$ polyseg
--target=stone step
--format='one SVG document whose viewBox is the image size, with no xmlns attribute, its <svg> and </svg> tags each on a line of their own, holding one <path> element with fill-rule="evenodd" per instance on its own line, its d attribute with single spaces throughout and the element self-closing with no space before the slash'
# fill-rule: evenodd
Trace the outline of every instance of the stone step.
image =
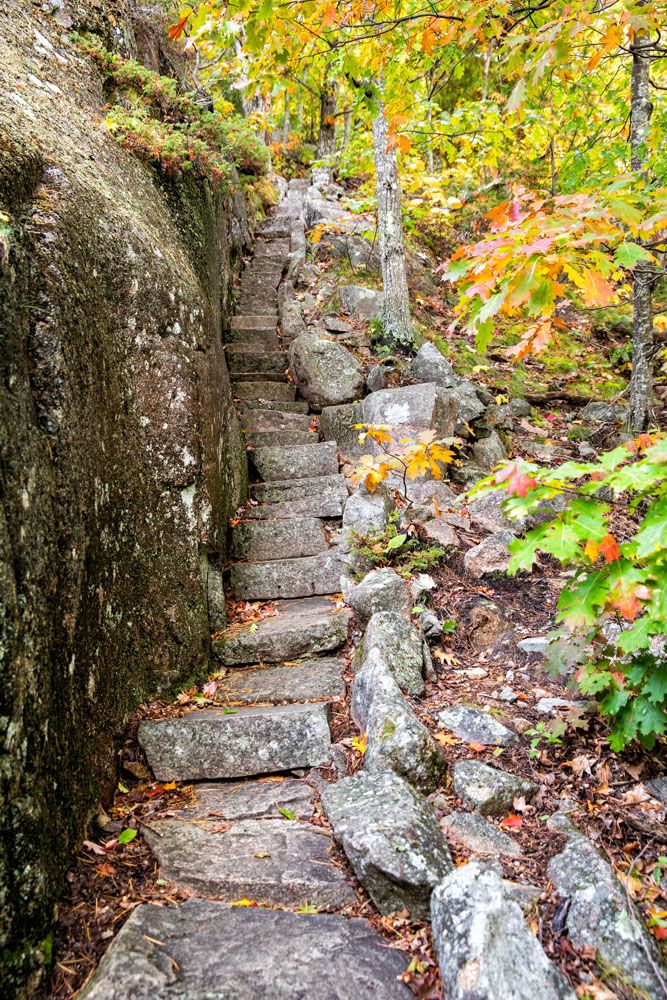
<svg viewBox="0 0 667 1000">
<path fill-rule="evenodd" d="M 337 446 L 334 441 L 293 447 L 277 447 L 257 448 L 253 454 L 253 464 L 259 475 L 265 481 L 282 481 L 288 479 L 292 480 L 333 475 L 338 472 Z"/>
<path fill-rule="evenodd" d="M 307 997 L 317 1000 L 411 1000 L 413 993 L 402 981 L 410 956 L 386 946 L 385 940 L 363 919 L 350 919 L 333 914 L 297 914 L 284 910 L 250 907 L 234 907 L 215 901 L 189 899 L 177 906 L 160 907 L 146 904 L 136 907 L 103 958 L 91 983 L 83 990 L 81 1000 L 227 1000 L 291 1000 Z"/>
<path fill-rule="evenodd" d="M 175 819 L 153 821 L 143 832 L 159 863 L 162 877 L 201 897 L 231 902 L 245 898 L 263 904 L 298 907 L 308 904 L 324 908 L 339 908 L 357 901 L 355 892 L 345 880 L 344 872 L 331 862 L 332 837 L 327 830 L 281 817 L 277 819 L 246 820 L 235 823 L 229 829 L 213 832 L 194 824 Z"/>
<path fill-rule="evenodd" d="M 233 821 L 247 819 L 281 819 L 280 808 L 285 809 L 294 814 L 295 818 L 302 821 L 313 817 L 316 791 L 305 779 L 287 778 L 276 781 L 259 778 L 239 781 L 203 782 L 192 786 L 192 797 L 176 814 L 176 818 L 195 820 L 207 829 L 214 829 L 220 825 L 220 820 Z"/>
<path fill-rule="evenodd" d="M 242 422 L 246 414 L 256 413 L 261 411 L 290 413 L 299 414 L 308 414 L 308 404 L 303 400 L 294 401 L 264 400 L 258 399 L 256 400 L 245 400 L 240 402 L 238 407 Z"/>
<path fill-rule="evenodd" d="M 287 383 L 290 381 L 286 372 L 281 373 L 269 372 L 257 372 L 251 371 L 249 372 L 236 372 L 231 374 L 231 379 L 234 384 L 246 382 L 253 382 L 262 381 L 280 383 Z"/>
<path fill-rule="evenodd" d="M 225 349 L 228 369 L 233 375 L 244 372 L 267 373 L 277 373 L 284 374 L 289 364 L 288 353 L 281 351 L 271 351 L 262 346 L 258 346 L 243 344 L 228 344 Z"/>
<path fill-rule="evenodd" d="M 244 512 L 244 517 L 260 521 L 267 521 L 299 519 L 312 516 L 329 519 L 342 517 L 344 501 L 340 496 L 328 494 L 317 497 L 310 497 L 279 503 L 264 503 L 260 505 L 248 507 Z"/>
<path fill-rule="evenodd" d="M 251 382 L 247 381 L 237 382 L 234 386 L 234 396 L 241 399 L 250 400 L 285 401 L 294 403 L 296 395 L 296 388 L 292 383 L 274 382 L 265 380 Z"/>
<path fill-rule="evenodd" d="M 345 478 L 339 473 L 328 475 L 315 475 L 303 478 L 295 482 L 294 479 L 281 480 L 252 484 L 250 488 L 251 496 L 259 502 L 272 503 L 284 503 L 320 497 L 325 494 L 346 501 L 348 497 L 348 492 Z"/>
<path fill-rule="evenodd" d="M 242 407 L 239 414 L 243 431 L 276 431 L 291 430 L 310 431 L 314 429 L 312 418 L 306 414 L 275 410 L 253 409 Z"/>
<path fill-rule="evenodd" d="M 229 592 L 237 599 L 248 600 L 290 599 L 339 593 L 341 589 L 340 579 L 341 571 L 340 559 L 335 549 L 315 556 L 287 559 L 279 559 L 262 562 L 241 562 L 232 564 L 229 570 Z"/>
<path fill-rule="evenodd" d="M 257 240 L 254 246 L 254 255 L 253 259 L 257 260 L 261 258 L 271 258 L 277 260 L 288 257 L 291 249 L 291 242 L 289 237 L 285 238 L 267 238 Z"/>
<path fill-rule="evenodd" d="M 333 652 L 345 644 L 351 614 L 348 609 L 336 610 L 331 602 L 321 597 L 277 603 L 277 616 L 266 618 L 256 623 L 239 627 L 231 627 L 221 636 L 212 641 L 212 648 L 215 655 L 227 666 L 265 662 L 270 663 L 281 663 L 319 654 Z"/>
<path fill-rule="evenodd" d="M 273 322 L 273 313 L 268 314 L 248 313 L 238 313 L 230 318 L 229 325 L 229 330 L 241 330 L 245 331 L 256 330 L 270 330 L 275 329 L 275 322 Z"/>
<path fill-rule="evenodd" d="M 327 705 L 310 704 L 262 708 L 242 708 L 233 713 L 220 709 L 189 712 L 182 717 L 159 720 L 145 720 L 139 724 L 138 738 L 156 778 L 160 781 L 234 778 L 321 765 L 330 759 L 329 709 Z"/>
<path fill-rule="evenodd" d="M 276 447 L 292 446 L 318 443 L 318 431 L 288 430 L 276 430 L 274 431 L 249 431 L 245 432 L 246 445 L 251 448 Z"/>
<path fill-rule="evenodd" d="M 288 665 L 283 665 L 235 669 L 218 682 L 218 693 L 231 702 L 240 702 L 246 704 L 333 700 L 340 700 L 345 695 L 345 684 L 342 675 L 346 662 L 333 658 L 325 657 Z"/>
<path fill-rule="evenodd" d="M 265 285 L 270 288 L 277 289 L 281 282 L 284 268 L 280 262 L 276 263 L 269 260 L 259 260 L 246 268 L 241 277 L 241 287 L 249 283 L 256 287 L 258 282 Z"/>
<path fill-rule="evenodd" d="M 280 338 L 275 323 L 265 328 L 252 329 L 236 328 L 225 330 L 223 336 L 223 343 L 230 344 L 256 345 L 259 347 L 264 347 L 270 351 L 279 349 L 281 345 Z"/>
<path fill-rule="evenodd" d="M 259 299 L 256 301 L 253 299 L 248 300 L 248 296 L 244 294 L 242 302 L 237 300 L 236 307 L 236 312 L 241 315 L 251 315 L 249 314 L 261 315 L 270 323 L 277 324 L 278 318 L 277 295 L 276 296 L 276 302 L 265 302 Z"/>
<path fill-rule="evenodd" d="M 322 522 L 316 518 L 305 518 L 297 525 L 282 520 L 273 524 L 269 522 L 243 521 L 232 528 L 230 555 L 232 559 L 257 561 L 275 558 L 285 559 L 317 555 L 328 550 L 329 546 Z"/>
</svg>

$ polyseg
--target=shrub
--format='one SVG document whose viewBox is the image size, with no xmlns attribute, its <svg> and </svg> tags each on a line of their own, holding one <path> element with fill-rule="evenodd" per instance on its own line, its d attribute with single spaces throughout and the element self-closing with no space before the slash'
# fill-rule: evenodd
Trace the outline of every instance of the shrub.
<svg viewBox="0 0 667 1000">
<path fill-rule="evenodd" d="M 635 738 L 650 749 L 667 731 L 667 655 L 663 645 L 667 622 L 667 434 L 646 434 L 601 455 L 596 463 L 566 462 L 557 469 L 539 468 L 533 464 L 513 461 L 476 485 L 474 493 L 503 489 L 509 496 L 503 507 L 511 518 L 522 518 L 556 496 L 569 497 L 568 507 L 512 543 L 510 573 L 531 570 L 540 551 L 551 556 L 573 571 L 559 597 L 557 619 L 562 625 L 550 647 L 549 664 L 560 671 L 576 668 L 575 679 L 582 693 L 596 697 L 601 714 L 611 722 L 611 749 L 621 750 Z"/>
</svg>

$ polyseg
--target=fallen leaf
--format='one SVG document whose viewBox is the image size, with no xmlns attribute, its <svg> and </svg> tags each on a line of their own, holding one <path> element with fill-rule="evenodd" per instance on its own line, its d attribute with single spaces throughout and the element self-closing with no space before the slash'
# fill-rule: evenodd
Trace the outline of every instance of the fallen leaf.
<svg viewBox="0 0 667 1000">
<path fill-rule="evenodd" d="M 500 825 L 502 828 L 507 829 L 517 830 L 521 829 L 523 821 L 521 816 L 516 814 L 510 814 L 502 820 Z"/>
</svg>

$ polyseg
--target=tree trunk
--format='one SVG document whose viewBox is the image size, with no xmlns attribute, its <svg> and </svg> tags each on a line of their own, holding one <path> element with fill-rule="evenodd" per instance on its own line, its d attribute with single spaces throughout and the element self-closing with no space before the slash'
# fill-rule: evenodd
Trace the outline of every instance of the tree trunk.
<svg viewBox="0 0 667 1000">
<path fill-rule="evenodd" d="M 379 240 L 384 292 L 383 326 L 386 339 L 393 344 L 413 344 L 413 328 L 410 313 L 409 294 L 406 275 L 401 206 L 401 194 L 395 146 L 389 148 L 387 123 L 384 108 L 381 104 L 372 125 L 375 165 Z"/>
<path fill-rule="evenodd" d="M 627 426 L 632 434 L 638 434 L 648 428 L 653 380 L 653 307 L 652 302 L 653 268 L 648 261 L 639 261 L 635 268 L 633 283 L 633 359 L 630 386 L 630 408 Z M 634 171 L 641 172 L 646 164 L 650 120 L 652 109 L 650 98 L 650 37 L 647 31 L 638 31 L 633 46 L 633 59 L 631 85 L 631 123 L 630 132 L 631 166 Z"/>
<path fill-rule="evenodd" d="M 335 116 L 336 108 L 336 83 L 326 74 L 320 97 L 320 111 L 319 130 L 317 146 L 317 159 L 322 162 L 322 171 L 326 171 L 328 180 L 331 180 L 335 160 L 336 144 Z"/>
</svg>

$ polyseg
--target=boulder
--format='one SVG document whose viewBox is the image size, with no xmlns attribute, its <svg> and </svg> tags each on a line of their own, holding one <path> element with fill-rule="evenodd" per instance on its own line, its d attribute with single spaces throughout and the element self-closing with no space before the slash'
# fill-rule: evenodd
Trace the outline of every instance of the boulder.
<svg viewBox="0 0 667 1000">
<path fill-rule="evenodd" d="M 478 466 L 487 472 L 503 461 L 507 459 L 507 453 L 503 444 L 498 434 L 494 431 L 486 437 L 475 442 L 472 449 L 474 459 Z"/>
<path fill-rule="evenodd" d="M 290 342 L 307 333 L 307 327 L 303 317 L 302 307 L 300 302 L 296 298 L 291 298 L 286 300 L 279 305 L 279 312 L 281 331 L 285 341 Z"/>
<path fill-rule="evenodd" d="M 439 713 L 438 718 L 441 726 L 450 730 L 466 743 L 475 743 L 487 746 L 510 746 L 518 744 L 518 738 L 516 734 L 503 725 L 489 713 L 464 705 L 455 705 Z"/>
<path fill-rule="evenodd" d="M 440 518 L 435 518 L 427 521 L 423 526 L 423 531 L 427 540 L 444 549 L 450 548 L 454 548 L 458 546 L 458 537 L 453 527 L 444 520 Z"/>
<path fill-rule="evenodd" d="M 399 614 L 390 611 L 376 612 L 370 619 L 363 637 L 356 650 L 353 662 L 353 669 L 355 673 L 362 669 L 369 656 L 378 656 L 403 692 L 414 695 L 423 694 L 425 667 L 424 641 L 419 630 Z"/>
<path fill-rule="evenodd" d="M 322 796 L 322 806 L 332 826 L 335 839 L 340 843 L 358 878 L 381 913 L 390 913 L 405 908 L 413 919 L 428 919 L 431 890 L 453 867 L 451 856 L 431 805 L 402 778 L 390 772 L 374 774 L 363 771 L 352 777 L 345 778 L 328 787 Z"/>
<path fill-rule="evenodd" d="M 360 623 L 364 625 L 369 621 L 372 615 L 379 611 L 390 611 L 407 618 L 410 612 L 409 590 L 406 582 L 392 569 L 387 567 L 369 572 L 359 584 L 344 586 L 343 592 L 347 604 L 351 607 Z"/>
<path fill-rule="evenodd" d="M 457 762 L 452 769 L 453 787 L 456 794 L 465 804 L 483 815 L 502 816 L 512 810 L 514 798 L 520 796 L 528 800 L 532 799 L 538 791 L 538 786 L 532 782 L 475 760 L 470 759 Z"/>
<path fill-rule="evenodd" d="M 337 290 L 342 312 L 358 320 L 370 320 L 381 312 L 384 297 L 382 293 L 366 287 L 352 284 L 338 286 Z"/>
<path fill-rule="evenodd" d="M 388 375 L 391 369 L 387 366 L 382 364 L 375 364 L 368 368 L 366 379 L 366 384 L 369 392 L 376 392 L 387 387 Z"/>
<path fill-rule="evenodd" d="M 470 501 L 467 505 L 471 525 L 493 533 L 504 531 L 515 531 L 517 522 L 512 521 L 504 511 L 503 505 L 508 496 L 505 491 L 498 490 L 476 498 Z"/>
<path fill-rule="evenodd" d="M 483 391 L 477 389 L 472 382 L 463 379 L 458 381 L 456 385 L 450 391 L 458 402 L 459 410 L 456 425 L 456 433 L 465 437 L 470 431 L 469 425 L 485 413 L 486 405 L 480 397 Z"/>
<path fill-rule="evenodd" d="M 324 316 L 322 322 L 325 329 L 328 333 L 338 334 L 349 333 L 353 329 L 350 323 L 335 316 Z"/>
<path fill-rule="evenodd" d="M 568 835 L 568 842 L 563 852 L 550 860 L 547 869 L 549 877 L 560 895 L 569 900 L 565 920 L 568 936 L 575 948 L 591 947 L 595 949 L 598 961 L 617 972 L 624 982 L 651 997 L 661 997 L 667 977 L 667 969 L 652 938 L 647 931 L 626 890 L 618 881 L 608 863 L 603 859 L 590 841 L 561 817 L 553 817 L 549 825 Z"/>
<path fill-rule="evenodd" d="M 416 383 L 434 383 L 440 386 L 449 388 L 453 386 L 459 381 L 452 365 L 433 343 L 426 342 L 419 350 L 413 359 L 410 366 L 410 374 Z"/>
<path fill-rule="evenodd" d="M 523 417 L 529 417 L 531 414 L 531 406 L 526 400 L 519 398 L 513 398 L 506 404 L 497 404 L 493 401 L 487 408 L 485 418 L 490 426 L 509 431 L 514 429 L 516 419 Z"/>
<path fill-rule="evenodd" d="M 445 994 L 449 1000 L 531 1000 L 576 1000 L 576 995 L 561 974 L 549 960 L 525 922 L 521 908 L 511 897 L 498 872 L 488 865 L 477 862 L 470 862 L 447 875 L 432 893 L 431 912 L 435 950 L 437 955 Z"/>
<path fill-rule="evenodd" d="M 434 383 L 424 384 L 387 389 L 372 393 L 365 398 L 363 404 L 364 423 L 385 425 L 394 428 L 413 428 L 415 433 L 425 429 L 434 430 L 438 439 L 453 436 L 458 417 L 460 406 L 458 399 L 451 390 L 440 387 Z"/>
<path fill-rule="evenodd" d="M 381 531 L 386 527 L 389 513 L 394 506 L 387 490 L 381 485 L 374 494 L 369 494 L 362 489 L 348 498 L 343 513 L 343 523 L 340 535 L 339 550 L 341 563 L 353 573 L 365 573 L 372 570 L 372 563 L 370 559 L 359 552 L 357 546 L 358 537 L 370 532 Z"/>
<path fill-rule="evenodd" d="M 408 963 L 404 953 L 386 947 L 386 942 L 362 919 L 349 919 L 333 914 L 299 914 L 274 909 L 234 907 L 218 902 L 191 899 L 175 907 L 137 906 L 107 951 L 91 983 L 83 989 L 82 1000 L 175 1000 L 179 998 L 193 1000 L 270 998 L 274 1000 L 299 1000 L 304 997 L 326 997 L 335 1000 L 359 1000 L 360 996 L 379 1000 L 411 1000 L 413 993 L 400 981 Z"/>
<path fill-rule="evenodd" d="M 645 783 L 651 795 L 663 802 L 667 803 L 667 775 L 662 775 Z"/>
<path fill-rule="evenodd" d="M 524 853 L 513 838 L 477 813 L 455 812 L 443 817 L 441 825 L 448 838 L 457 842 L 465 848 L 478 854 L 494 855 L 499 854 L 512 857 L 519 857 Z"/>
<path fill-rule="evenodd" d="M 372 650 L 365 659 L 363 667 L 354 680 L 352 692 L 352 714 L 360 729 L 366 733 L 367 743 L 364 759 L 364 769 L 372 773 L 391 771 L 403 777 L 419 791 L 428 794 L 438 788 L 444 777 L 446 765 L 441 749 L 415 715 L 390 672 L 385 661 L 376 650 Z"/>
<path fill-rule="evenodd" d="M 463 563 L 465 571 L 470 577 L 478 578 L 494 572 L 506 572 L 510 561 L 509 545 L 516 538 L 511 532 L 501 531 L 487 537 L 477 545 L 467 551 L 464 557 Z"/>
<path fill-rule="evenodd" d="M 302 334 L 293 341 L 290 347 L 290 367 L 299 386 L 300 393 L 310 404 L 313 409 L 320 410 L 324 407 L 353 401 L 362 395 L 364 383 L 363 372 L 353 355 L 341 344 L 308 334 Z"/>
<path fill-rule="evenodd" d="M 320 418 L 319 429 L 321 437 L 326 441 L 335 441 L 340 452 L 348 459 L 355 459 L 371 451 L 370 441 L 363 444 L 359 442 L 359 431 L 354 427 L 363 421 L 362 403 L 359 401 L 323 407 Z"/>
<path fill-rule="evenodd" d="M 420 614 L 420 625 L 426 638 L 432 641 L 438 640 L 442 638 L 442 624 L 440 620 L 433 611 L 426 609 Z"/>
<path fill-rule="evenodd" d="M 548 649 L 550 642 L 549 637 L 528 637 L 517 642 L 517 648 L 523 652 L 533 655 L 532 654 L 544 656 Z"/>
<path fill-rule="evenodd" d="M 502 610 L 493 602 L 484 600 L 474 606 L 470 613 L 470 639 L 474 648 L 481 649 L 494 645 L 506 634 L 508 626 L 506 617 Z"/>
</svg>

